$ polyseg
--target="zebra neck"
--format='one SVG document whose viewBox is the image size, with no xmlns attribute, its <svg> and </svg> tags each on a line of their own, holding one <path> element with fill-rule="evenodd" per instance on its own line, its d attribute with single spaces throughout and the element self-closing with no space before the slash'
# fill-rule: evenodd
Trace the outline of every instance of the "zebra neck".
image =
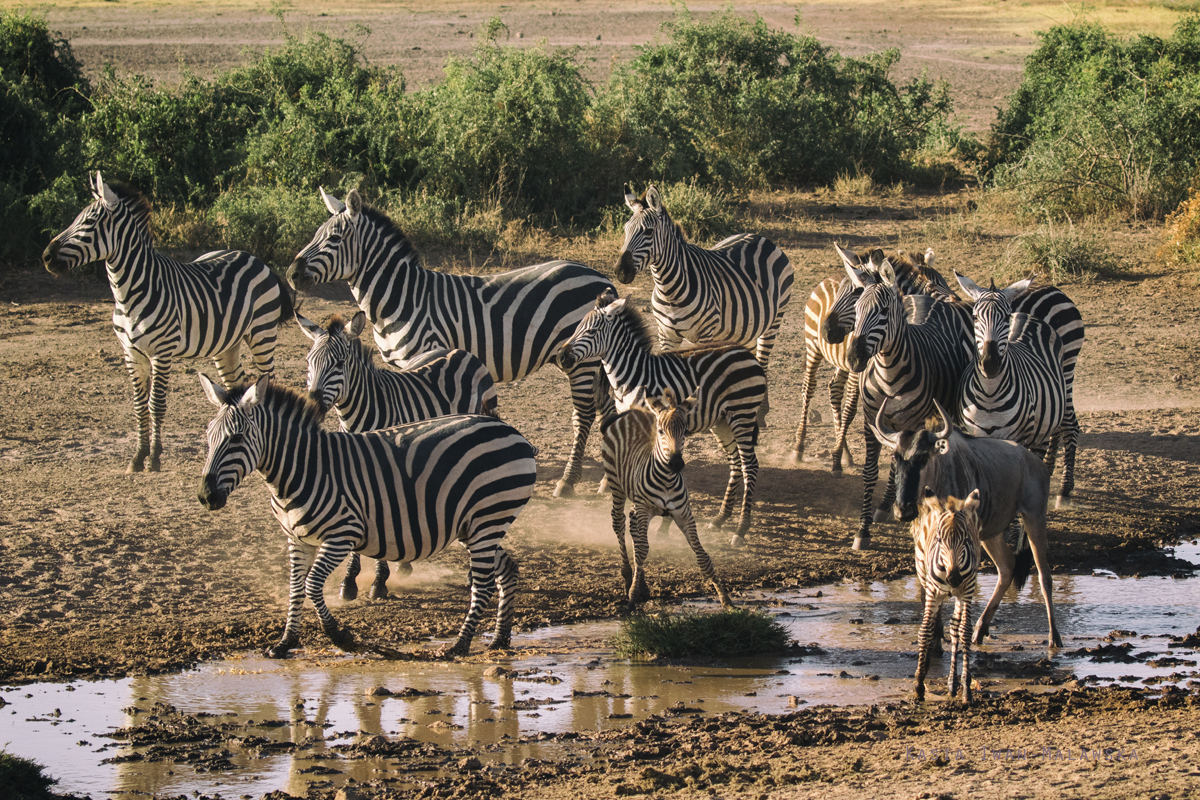
<svg viewBox="0 0 1200 800">
<path fill-rule="evenodd" d="M 677 231 L 673 230 L 664 237 L 658 252 L 650 255 L 650 267 L 655 286 L 655 290 L 665 298 L 675 298 L 686 296 L 690 285 L 696 276 L 686 267 L 697 260 L 690 251 L 701 249 L 684 241 Z"/>
<path fill-rule="evenodd" d="M 393 234 L 375 243 L 371 251 L 361 254 L 359 268 L 349 280 L 351 291 L 358 305 L 367 315 L 369 321 L 378 327 L 382 322 L 411 316 L 414 309 L 428 299 L 423 296 L 429 291 L 429 282 L 436 274 L 420 266 L 417 253 L 405 237 Z"/>
<path fill-rule="evenodd" d="M 106 270 L 115 302 L 122 307 L 134 304 L 149 295 L 157 302 L 161 300 L 162 286 L 165 272 L 175 265 L 174 261 L 157 253 L 145 243 L 136 241 L 135 246 L 124 248 L 110 256 L 106 263 Z"/>
<path fill-rule="evenodd" d="M 615 329 L 612 341 L 606 352 L 601 358 L 602 364 L 612 386 L 616 388 L 623 394 L 627 391 L 636 389 L 651 374 L 653 356 L 643 345 L 632 331 L 623 326 Z"/>
<path fill-rule="evenodd" d="M 318 496 L 324 493 L 314 490 L 315 486 L 331 479 L 330 468 L 336 460 L 332 457 L 331 436 L 314 422 L 286 417 L 280 414 L 277 409 L 259 407 L 264 413 L 255 414 L 256 422 L 262 430 L 264 448 L 257 470 L 272 489 L 275 496 L 283 501 L 301 495 Z"/>
<path fill-rule="evenodd" d="M 370 411 L 379 408 L 382 400 L 377 394 L 377 377 L 370 366 L 357 361 L 353 355 L 347 359 L 344 377 L 343 400 L 335 406 L 342 423 L 342 430 L 353 432 L 375 429 Z"/>
</svg>

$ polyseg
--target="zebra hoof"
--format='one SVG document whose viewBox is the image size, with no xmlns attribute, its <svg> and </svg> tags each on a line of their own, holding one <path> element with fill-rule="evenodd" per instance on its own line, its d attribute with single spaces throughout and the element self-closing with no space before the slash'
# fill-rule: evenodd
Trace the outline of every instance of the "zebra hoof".
<svg viewBox="0 0 1200 800">
<path fill-rule="evenodd" d="M 492 642 L 492 643 L 488 648 L 489 651 L 509 651 L 512 649 L 510 636 L 503 639 L 498 639 Z"/>
<path fill-rule="evenodd" d="M 147 466 L 147 471 L 156 473 L 161 471 L 161 464 L 160 460 L 156 457 L 151 457 Z"/>
<path fill-rule="evenodd" d="M 465 656 L 469 653 L 470 643 L 470 639 L 464 640 L 460 638 L 454 644 L 440 652 L 439 656 L 443 658 L 449 658 Z"/>
<path fill-rule="evenodd" d="M 574 496 L 574 488 L 572 484 L 569 484 L 562 480 L 557 483 L 552 497 L 559 498 L 568 498 Z"/>
<path fill-rule="evenodd" d="M 852 550 L 866 550 L 871 549 L 871 541 L 869 536 L 858 535 L 855 538 L 852 545 Z"/>
<path fill-rule="evenodd" d="M 842 465 L 839 460 L 839 462 L 834 462 L 831 466 L 831 473 L 836 475 L 842 473 L 843 469 Z"/>
<path fill-rule="evenodd" d="M 883 509 L 877 509 L 874 513 L 873 518 L 873 522 L 878 523 L 888 523 L 892 521 L 892 516 L 889 510 Z"/>
<path fill-rule="evenodd" d="M 295 643 L 286 640 L 282 640 L 275 645 L 264 648 L 264 656 L 270 659 L 279 659 L 286 658 L 295 645 Z"/>
<path fill-rule="evenodd" d="M 340 598 L 345 601 L 352 601 L 358 598 L 358 587 L 356 583 L 352 582 L 347 582 L 342 585 L 340 592 Z"/>
<path fill-rule="evenodd" d="M 375 600 L 387 600 L 390 596 L 388 590 L 385 585 L 373 584 L 368 593 L 368 598 Z"/>
<path fill-rule="evenodd" d="M 1056 510 L 1066 510 L 1079 508 L 1073 499 L 1067 496 L 1063 496 L 1059 495 L 1056 500 L 1055 507 Z"/>
<path fill-rule="evenodd" d="M 606 494 L 611 494 L 606 475 L 601 481 L 595 493 L 599 495 Z"/>
<path fill-rule="evenodd" d="M 397 577 L 403 577 L 411 575 L 413 571 L 411 563 L 407 562 L 398 562 L 395 566 L 395 573 Z"/>
<path fill-rule="evenodd" d="M 740 534 L 736 534 L 731 537 L 730 544 L 731 548 L 742 548 L 746 546 L 745 538 Z"/>
<path fill-rule="evenodd" d="M 139 459 L 135 459 L 126 467 L 126 473 L 129 474 L 139 473 L 144 471 L 144 461 Z"/>
</svg>

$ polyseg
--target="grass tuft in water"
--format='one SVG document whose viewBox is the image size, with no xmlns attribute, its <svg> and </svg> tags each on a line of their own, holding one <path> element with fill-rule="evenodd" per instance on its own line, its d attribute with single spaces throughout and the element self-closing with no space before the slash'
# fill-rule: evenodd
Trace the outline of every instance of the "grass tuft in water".
<svg viewBox="0 0 1200 800">
<path fill-rule="evenodd" d="M 689 613 L 632 616 L 624 621 L 614 643 L 616 656 L 635 659 L 644 658 L 727 657 L 782 651 L 791 641 L 787 630 L 775 619 L 761 612 L 742 609 L 732 609 L 707 614 Z"/>
<path fill-rule="evenodd" d="M 34 761 L 16 756 L 0 749 L 0 796 L 12 800 L 41 800 L 57 797 L 49 788 L 58 781 L 45 774 L 45 767 Z"/>
</svg>

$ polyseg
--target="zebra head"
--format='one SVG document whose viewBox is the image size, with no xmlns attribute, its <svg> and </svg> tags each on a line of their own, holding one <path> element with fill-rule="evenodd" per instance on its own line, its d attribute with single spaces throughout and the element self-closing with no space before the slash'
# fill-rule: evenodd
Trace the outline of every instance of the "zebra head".
<svg viewBox="0 0 1200 800">
<path fill-rule="evenodd" d="M 977 572 L 978 567 L 981 526 L 979 514 L 980 494 L 978 487 L 963 501 L 950 495 L 943 501 L 930 487 L 925 486 L 922 504 L 924 512 L 914 531 L 914 539 L 924 546 L 927 577 L 932 579 L 935 584 L 956 589 Z"/>
<path fill-rule="evenodd" d="M 614 289 L 608 288 L 597 298 L 595 307 L 585 315 L 570 338 L 564 343 L 558 360 L 559 366 L 565 371 L 570 371 L 579 363 L 589 358 L 607 355 L 611 344 L 612 335 L 625 308 L 626 298 L 617 299 Z"/>
<path fill-rule="evenodd" d="M 197 493 L 200 503 L 210 510 L 218 510 L 224 507 L 228 496 L 247 475 L 258 468 L 263 448 L 261 429 L 255 423 L 252 412 L 264 397 L 268 387 L 269 377 L 265 375 L 242 392 L 228 392 L 203 374 L 199 374 L 205 397 L 219 408 L 217 415 L 207 426 L 208 453 Z"/>
<path fill-rule="evenodd" d="M 911 521 L 918 516 L 918 487 L 931 481 L 930 474 L 926 472 L 932 461 L 951 452 L 953 443 L 952 437 L 962 437 L 953 428 L 950 417 L 935 399 L 934 404 L 941 419 L 941 427 L 935 431 L 930 430 L 897 432 L 891 429 L 885 421 L 886 398 L 881 404 L 871 429 L 878 441 L 882 444 L 893 449 L 892 473 L 895 483 L 895 499 L 892 513 L 899 521 Z"/>
<path fill-rule="evenodd" d="M 297 255 L 287 271 L 287 278 L 294 290 L 305 290 L 318 283 L 352 279 L 357 271 L 360 251 L 356 241 L 364 203 L 357 190 L 352 190 L 346 197 L 346 202 L 342 203 L 320 187 L 320 195 L 331 216 L 319 227 L 311 241 Z"/>
<path fill-rule="evenodd" d="M 94 199 L 78 215 L 71 225 L 54 237 L 43 252 L 43 262 L 48 271 L 56 275 L 64 275 L 70 270 L 92 262 L 106 260 L 116 252 L 120 238 L 131 235 L 149 237 L 148 221 L 149 207 L 145 200 L 132 190 L 118 184 L 111 186 L 105 182 L 98 170 L 90 187 Z"/>
<path fill-rule="evenodd" d="M 673 389 L 666 388 L 661 398 L 655 397 L 647 397 L 643 400 L 655 417 L 655 429 L 654 458 L 674 474 L 684 470 L 683 447 L 689 427 L 688 415 L 697 402 L 695 395 L 677 403 Z"/>
<path fill-rule="evenodd" d="M 961 288 L 973 300 L 974 332 L 978 365 L 986 378 L 996 378 L 1002 371 L 1010 335 L 1013 300 L 1028 289 L 1032 279 L 1020 281 L 1000 290 L 996 289 L 993 281 L 989 289 L 984 289 L 956 271 L 955 275 Z"/>
<path fill-rule="evenodd" d="M 862 293 L 862 288 L 848 277 L 840 283 L 833 302 L 822 323 L 819 333 L 828 343 L 836 345 L 843 342 L 848 331 L 853 328 L 855 319 L 855 306 Z M 852 271 L 869 276 L 872 280 L 877 278 L 880 265 L 883 260 L 883 251 L 877 248 L 869 253 L 867 263 L 863 262 L 861 255 L 842 247 L 835 242 L 834 247 L 848 273 Z"/>
<path fill-rule="evenodd" d="M 861 372 L 866 369 L 872 357 L 884 349 L 893 341 L 905 319 L 905 311 L 902 299 L 895 286 L 895 274 L 889 261 L 885 258 L 877 275 L 845 265 L 851 284 L 863 290 L 855 305 L 855 322 L 846 341 L 848 366 L 855 372 Z"/>
<path fill-rule="evenodd" d="M 331 318 L 325 329 L 296 312 L 296 319 L 305 335 L 313 342 L 307 357 L 308 369 L 308 391 L 311 397 L 324 411 L 345 401 L 347 388 L 347 367 L 354 355 L 352 341 L 360 336 L 365 326 L 366 318 L 364 312 L 358 311 L 347 325 L 338 314 Z"/>
<path fill-rule="evenodd" d="M 619 255 L 615 273 L 617 280 L 625 284 L 631 283 L 640 271 L 655 258 L 661 256 L 666 237 L 677 232 L 678 228 L 663 205 L 658 190 L 651 185 L 641 197 L 635 197 L 626 183 L 625 188 L 625 202 L 634 214 L 625 225 L 625 240 Z"/>
</svg>

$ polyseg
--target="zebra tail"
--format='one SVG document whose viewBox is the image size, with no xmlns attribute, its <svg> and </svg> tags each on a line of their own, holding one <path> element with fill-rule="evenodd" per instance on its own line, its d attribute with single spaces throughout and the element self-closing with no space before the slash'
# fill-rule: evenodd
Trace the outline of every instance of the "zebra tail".
<svg viewBox="0 0 1200 800">
<path fill-rule="evenodd" d="M 1028 538 L 1023 536 L 1021 544 L 1023 545 L 1016 555 L 1013 577 L 1013 584 L 1018 592 L 1022 590 L 1031 572 L 1034 560 L 1032 550 L 1028 543 Z"/>
<path fill-rule="evenodd" d="M 279 324 L 282 325 L 289 323 L 293 318 L 298 307 L 294 301 L 290 286 L 272 269 L 271 274 L 278 284 L 280 291 L 280 311 Z"/>
</svg>

